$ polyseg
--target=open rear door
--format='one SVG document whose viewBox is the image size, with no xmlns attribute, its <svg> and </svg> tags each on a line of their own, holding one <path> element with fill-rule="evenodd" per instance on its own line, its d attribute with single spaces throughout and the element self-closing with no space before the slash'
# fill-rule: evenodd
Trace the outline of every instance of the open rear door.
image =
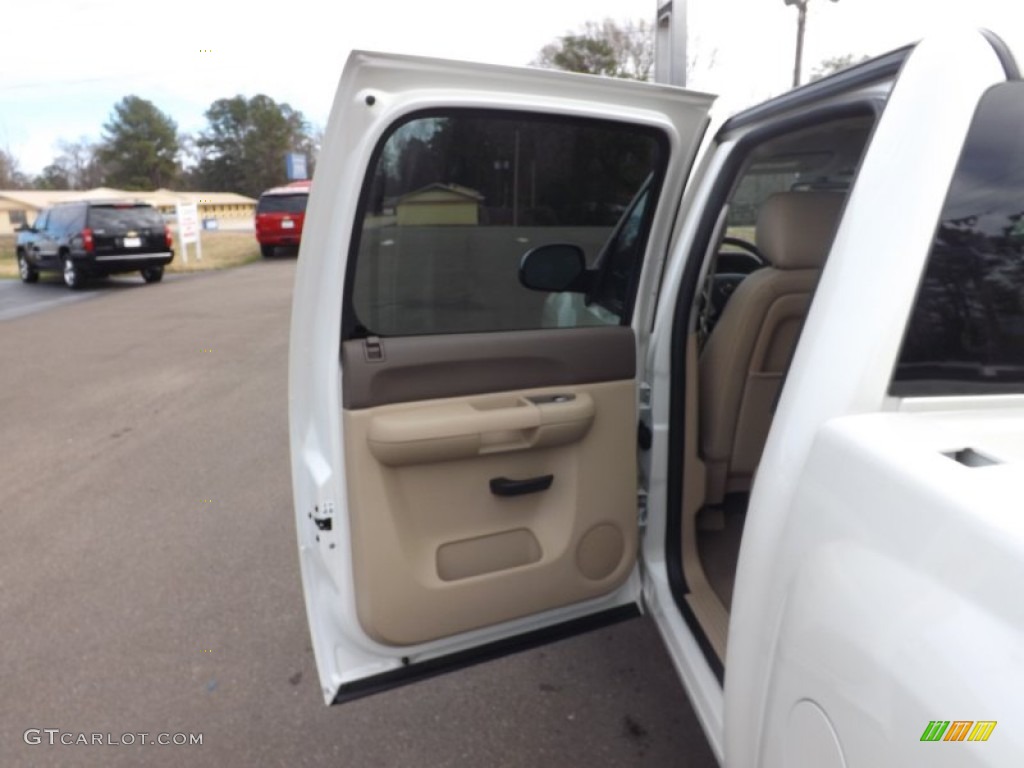
<svg viewBox="0 0 1024 768">
<path fill-rule="evenodd" d="M 711 97 L 672 88 L 598 78 L 355 52 L 342 77 L 312 189 L 296 280 L 290 354 L 290 440 L 301 568 L 313 643 L 325 700 L 335 702 L 635 612 L 637 598 L 636 365 L 635 297 L 653 295 L 684 181 L 705 128 Z M 588 270 L 561 294 L 527 290 L 518 277 L 523 254 L 557 242 L 582 250 Z"/>
</svg>

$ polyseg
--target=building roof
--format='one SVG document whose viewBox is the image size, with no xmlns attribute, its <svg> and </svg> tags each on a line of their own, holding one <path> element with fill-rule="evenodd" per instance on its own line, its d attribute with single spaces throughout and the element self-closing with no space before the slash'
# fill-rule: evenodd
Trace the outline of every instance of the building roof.
<svg viewBox="0 0 1024 768">
<path fill-rule="evenodd" d="M 397 204 L 425 202 L 435 202 L 461 200 L 467 202 L 481 203 L 485 197 L 478 191 L 463 186 L 452 184 L 434 183 L 398 197 Z"/>
<path fill-rule="evenodd" d="M 159 189 L 152 191 L 128 191 L 103 187 L 87 190 L 0 190 L 0 201 L 20 204 L 24 208 L 39 209 L 62 202 L 100 199 L 105 200 L 116 199 L 139 200 L 160 207 L 174 206 L 178 203 L 195 203 L 199 205 L 255 205 L 256 201 L 252 198 L 229 192 L 180 192 L 164 189 Z"/>
<path fill-rule="evenodd" d="M 261 197 L 265 195 L 290 195 L 309 194 L 311 187 L 311 182 L 306 179 L 301 181 L 295 181 L 283 186 L 274 187 L 266 190 L 261 194 Z"/>
</svg>

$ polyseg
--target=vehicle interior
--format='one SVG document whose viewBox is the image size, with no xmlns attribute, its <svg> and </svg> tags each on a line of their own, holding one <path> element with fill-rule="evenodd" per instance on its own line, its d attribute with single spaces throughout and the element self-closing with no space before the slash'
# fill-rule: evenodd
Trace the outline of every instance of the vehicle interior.
<svg viewBox="0 0 1024 768">
<path fill-rule="evenodd" d="M 699 425 L 683 439 L 680 556 L 684 601 L 720 665 L 724 665 L 730 606 L 750 492 L 781 390 L 850 188 L 876 118 L 869 110 L 857 114 L 822 119 L 807 125 L 739 144 L 740 160 L 734 181 L 721 208 L 703 262 L 696 300 L 686 321 L 685 364 L 685 423 Z"/>
</svg>

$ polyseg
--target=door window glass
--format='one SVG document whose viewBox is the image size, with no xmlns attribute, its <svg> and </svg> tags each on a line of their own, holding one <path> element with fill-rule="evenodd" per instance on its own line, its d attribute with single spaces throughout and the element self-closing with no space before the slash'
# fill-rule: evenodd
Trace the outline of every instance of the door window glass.
<svg viewBox="0 0 1024 768">
<path fill-rule="evenodd" d="M 523 288 L 518 281 L 519 262 L 528 250 L 550 243 L 573 243 L 583 249 L 588 267 L 595 269 L 594 292 L 584 303 L 595 302 L 593 312 L 579 312 L 570 326 L 624 320 L 643 253 L 667 154 L 663 134 L 652 129 L 603 121 L 472 111 L 452 111 L 410 118 L 382 140 L 364 187 L 361 200 L 362 218 L 353 242 L 351 286 L 353 314 L 346 318 L 346 335 L 416 335 L 542 328 L 551 324 L 550 294 Z"/>
</svg>

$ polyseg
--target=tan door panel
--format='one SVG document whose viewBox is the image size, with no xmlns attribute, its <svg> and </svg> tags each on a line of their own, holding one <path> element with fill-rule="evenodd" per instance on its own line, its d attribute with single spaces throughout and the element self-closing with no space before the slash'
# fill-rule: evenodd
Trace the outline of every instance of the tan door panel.
<svg viewBox="0 0 1024 768">
<path fill-rule="evenodd" d="M 369 426 L 368 445 L 375 458 L 384 465 L 394 466 L 470 458 L 481 454 L 553 447 L 578 441 L 587 433 L 594 419 L 595 408 L 592 398 L 586 393 L 557 392 L 533 397 L 484 396 L 442 403 L 403 407 L 375 415 Z"/>
<path fill-rule="evenodd" d="M 390 646 L 415 644 L 602 596 L 615 590 L 632 572 L 636 551 L 635 384 L 633 378 L 345 410 L 343 414 L 354 575 L 360 623 L 369 636 Z M 502 495 L 502 488 L 533 480 L 540 487 L 550 475 L 550 486 L 520 495 Z"/>
</svg>

